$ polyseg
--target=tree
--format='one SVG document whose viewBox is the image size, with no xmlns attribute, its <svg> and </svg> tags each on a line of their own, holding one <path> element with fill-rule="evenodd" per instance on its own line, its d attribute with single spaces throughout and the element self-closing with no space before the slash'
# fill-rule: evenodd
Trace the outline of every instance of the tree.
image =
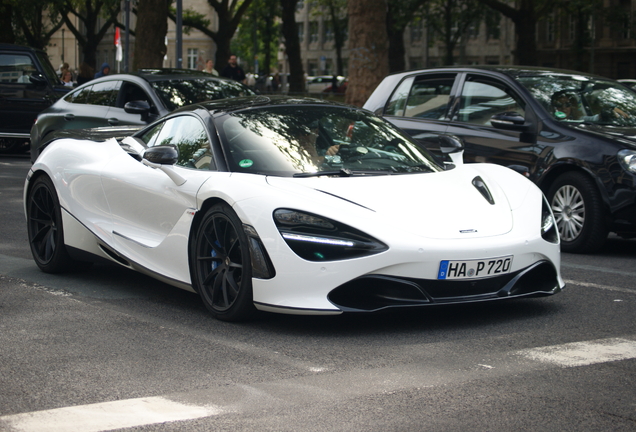
<svg viewBox="0 0 636 432">
<path fill-rule="evenodd" d="M 5 22 L 0 24 L 0 39 L 2 42 L 23 44 L 35 48 L 42 49 L 46 48 L 51 37 L 63 24 L 52 0 L 32 0 L 25 2 L 18 0 L 4 0 L 0 5 L 0 20 Z"/>
<path fill-rule="evenodd" d="M 231 53 L 230 47 L 231 41 L 237 29 L 240 22 L 253 0 L 208 0 L 209 5 L 214 9 L 218 17 L 218 28 L 216 32 L 209 28 L 211 22 L 205 15 L 191 10 L 187 10 L 183 12 L 182 23 L 184 27 L 190 27 L 199 30 L 214 41 L 217 48 L 215 59 L 215 68 L 220 71 L 227 63 Z M 176 22 L 176 16 L 172 8 L 169 13 L 169 17 Z"/>
<path fill-rule="evenodd" d="M 445 44 L 445 64 L 450 65 L 454 64 L 454 50 L 463 37 L 467 37 L 467 32 L 470 27 L 474 25 L 479 25 L 484 15 L 484 8 L 477 0 L 437 0 L 433 5 L 429 12 L 427 21 L 434 31 Z"/>
<path fill-rule="evenodd" d="M 135 38 L 135 55 L 133 61 L 132 69 L 137 70 L 141 68 L 159 68 L 163 67 L 163 59 L 166 53 L 165 38 L 167 31 L 167 25 L 169 4 L 170 0 L 139 0 L 137 7 L 137 20 L 135 33 L 144 36 Z"/>
<path fill-rule="evenodd" d="M 107 31 L 117 23 L 117 16 L 120 11 L 120 0 L 61 0 L 58 9 L 65 24 L 76 38 L 83 54 L 83 61 L 95 69 L 96 65 L 96 50 Z M 83 25 L 84 29 L 76 27 L 70 17 L 76 16 Z"/>
<path fill-rule="evenodd" d="M 316 0 L 310 4 L 314 6 L 313 14 L 326 16 L 325 24 L 330 25 L 333 32 L 334 42 L 334 48 L 336 51 L 336 73 L 341 76 L 344 75 L 344 64 L 342 56 L 342 50 L 346 40 L 348 28 L 348 21 L 345 13 L 347 5 L 347 0 Z"/>
<path fill-rule="evenodd" d="M 305 81 L 301 55 L 300 44 L 297 24 L 295 20 L 295 16 L 298 0 L 281 0 L 282 14 L 282 31 L 285 41 L 285 51 L 290 68 L 289 87 L 289 93 L 301 93 L 305 91 Z"/>
<path fill-rule="evenodd" d="M 280 17 L 280 4 L 279 0 L 254 0 L 249 10 L 239 26 L 236 34 L 231 43 L 232 52 L 239 54 L 247 58 L 249 53 L 251 58 L 258 58 L 259 68 L 259 74 L 268 75 L 271 69 L 275 64 L 279 45 L 278 35 L 280 34 L 280 26 L 275 18 Z"/>
<path fill-rule="evenodd" d="M 388 61 L 388 38 L 386 30 L 387 8 L 387 0 L 348 0 L 350 58 L 349 63 L 349 82 L 345 100 L 348 104 L 362 106 L 380 81 L 387 75 L 389 70 Z"/>
<path fill-rule="evenodd" d="M 395 72 L 402 71 L 406 69 L 405 57 L 404 34 L 406 27 L 423 14 L 423 6 L 433 0 L 402 0 L 400 1 L 388 1 L 387 20 L 386 25 L 389 44 L 389 64 L 390 72 Z"/>
<path fill-rule="evenodd" d="M 515 64 L 524 65 L 537 65 L 538 61 L 536 38 L 536 30 L 537 24 L 540 19 L 559 6 L 560 0 L 520 0 L 515 3 L 509 3 L 499 0 L 478 0 L 482 3 L 499 12 L 510 19 L 515 25 L 516 42 L 515 57 Z"/>
</svg>

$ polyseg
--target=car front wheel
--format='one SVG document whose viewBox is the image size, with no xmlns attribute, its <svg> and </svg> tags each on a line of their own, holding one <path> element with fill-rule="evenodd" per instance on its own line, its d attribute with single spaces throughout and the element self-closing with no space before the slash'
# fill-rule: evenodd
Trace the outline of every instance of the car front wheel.
<svg viewBox="0 0 636 432">
<path fill-rule="evenodd" d="M 570 172 L 560 175 L 549 189 L 548 198 L 555 217 L 561 240 L 561 250 L 565 252 L 586 253 L 595 251 L 601 248 L 607 238 L 608 232 L 604 216 L 603 202 L 597 187 L 591 178 L 582 173 L 576 172 Z"/>
<path fill-rule="evenodd" d="M 73 262 L 68 253 L 64 244 L 64 238 L 62 222 L 61 208 L 54 185 L 49 178 L 43 175 L 34 180 L 27 197 L 27 226 L 29 243 L 35 262 L 42 271 L 49 273 L 57 273 L 71 269 Z"/>
<path fill-rule="evenodd" d="M 227 204 L 217 204 L 207 211 L 197 229 L 190 255 L 193 284 L 208 309 L 216 318 L 226 321 L 239 321 L 249 318 L 255 311 L 252 296 L 252 276 L 250 255 L 247 237 L 242 229 L 242 223 L 234 211 Z"/>
</svg>

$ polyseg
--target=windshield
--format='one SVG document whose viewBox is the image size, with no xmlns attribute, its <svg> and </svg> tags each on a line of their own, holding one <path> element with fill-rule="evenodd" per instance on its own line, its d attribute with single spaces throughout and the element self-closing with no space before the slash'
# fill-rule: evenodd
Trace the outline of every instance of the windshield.
<svg viewBox="0 0 636 432">
<path fill-rule="evenodd" d="M 443 170 L 429 153 L 415 145 L 411 140 L 391 125 L 367 112 L 345 107 L 296 105 L 292 106 L 259 108 L 232 113 L 216 119 L 218 128 L 232 171 L 247 172 L 285 176 L 322 175 L 378 175 L 385 174 L 434 172 Z"/>
<path fill-rule="evenodd" d="M 521 77 L 517 80 L 538 100 L 553 118 L 561 122 L 576 123 L 587 123 L 631 127 L 636 126 L 636 93 L 630 89 L 612 81 L 573 75 L 563 75 Z"/>
<path fill-rule="evenodd" d="M 189 79 L 175 79 L 159 81 L 152 81 L 151 84 L 157 94 L 167 108 L 171 111 L 183 106 L 206 101 L 227 98 L 255 95 L 255 93 L 247 87 L 237 82 L 202 78 L 193 78 Z"/>
</svg>

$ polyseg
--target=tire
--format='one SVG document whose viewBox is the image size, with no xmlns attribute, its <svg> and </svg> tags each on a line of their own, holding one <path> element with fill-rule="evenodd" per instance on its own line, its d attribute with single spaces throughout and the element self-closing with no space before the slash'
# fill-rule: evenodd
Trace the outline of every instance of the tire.
<svg viewBox="0 0 636 432">
<path fill-rule="evenodd" d="M 64 238 L 61 209 L 54 185 L 48 177 L 43 175 L 34 180 L 27 197 L 27 227 L 29 243 L 34 260 L 41 270 L 47 273 L 59 273 L 69 270 L 74 262 L 70 257 L 64 245 Z"/>
<path fill-rule="evenodd" d="M 247 236 L 242 229 L 242 223 L 234 211 L 227 204 L 217 204 L 207 211 L 198 227 L 191 245 L 190 259 L 193 283 L 194 287 L 201 297 L 205 305 L 215 318 L 225 321 L 240 321 L 252 317 L 256 310 L 253 304 L 252 287 L 252 276 L 251 261 Z"/>
<path fill-rule="evenodd" d="M 596 251 L 602 247 L 607 237 L 609 231 L 606 222 L 603 202 L 599 191 L 593 180 L 588 176 L 579 172 L 569 172 L 559 176 L 551 186 L 547 197 L 555 217 L 561 240 L 561 250 L 565 252 L 580 253 L 587 253 Z"/>
<path fill-rule="evenodd" d="M 0 154 L 20 154 L 24 153 L 29 150 L 29 139 L 7 138 L 0 138 Z"/>
</svg>

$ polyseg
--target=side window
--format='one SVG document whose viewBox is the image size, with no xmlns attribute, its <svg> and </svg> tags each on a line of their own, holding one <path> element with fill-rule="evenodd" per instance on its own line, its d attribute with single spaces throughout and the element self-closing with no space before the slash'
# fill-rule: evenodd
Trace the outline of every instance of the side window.
<svg viewBox="0 0 636 432">
<path fill-rule="evenodd" d="M 446 77 L 434 77 L 418 80 L 416 80 L 409 95 L 405 111 L 405 116 L 409 117 L 431 119 L 442 119 L 446 117 L 451 92 L 455 78 L 453 75 Z"/>
<path fill-rule="evenodd" d="M 151 147 L 155 145 L 156 145 L 156 141 L 162 128 L 164 124 L 165 123 L 160 123 L 154 127 L 147 132 L 141 137 L 147 147 Z"/>
<path fill-rule="evenodd" d="M 143 89 L 137 85 L 129 82 L 124 82 L 121 87 L 121 91 L 119 92 L 117 104 L 118 107 L 123 108 L 126 103 L 133 101 L 145 101 L 152 106 L 152 101 Z"/>
<path fill-rule="evenodd" d="M 402 82 L 398 87 L 391 97 L 385 109 L 384 114 L 387 115 L 400 116 L 404 116 L 404 111 L 410 90 L 414 79 L 413 77 L 409 77 Z"/>
<path fill-rule="evenodd" d="M 210 149 L 210 142 L 208 136 L 204 127 L 200 120 L 191 116 L 179 116 L 167 120 L 154 137 L 153 134 L 154 128 L 143 137 L 145 142 L 147 134 L 149 140 L 147 142 L 149 146 L 168 145 L 174 146 L 178 149 L 179 155 L 178 165 L 189 168 L 206 170 L 215 168 L 213 162 L 212 155 Z"/>
<path fill-rule="evenodd" d="M 32 60 L 28 55 L 12 54 L 0 54 L 0 82 L 8 83 L 31 84 L 29 77 L 37 70 Z"/>
<path fill-rule="evenodd" d="M 92 86 L 88 86 L 77 90 L 64 97 L 65 102 L 74 103 L 84 104 L 88 103 L 88 97 L 91 91 Z"/>
<path fill-rule="evenodd" d="M 110 106 L 114 106 L 115 100 L 120 81 L 107 81 L 94 84 L 87 99 L 86 103 L 91 105 Z"/>
<path fill-rule="evenodd" d="M 516 112 L 524 117 L 525 113 L 525 104 L 522 100 L 506 87 L 502 84 L 493 82 L 472 80 L 474 81 L 466 81 L 462 91 L 459 112 L 457 113 L 456 120 L 463 122 L 480 125 L 491 126 L 490 119 L 493 115 L 505 112 Z"/>
</svg>

